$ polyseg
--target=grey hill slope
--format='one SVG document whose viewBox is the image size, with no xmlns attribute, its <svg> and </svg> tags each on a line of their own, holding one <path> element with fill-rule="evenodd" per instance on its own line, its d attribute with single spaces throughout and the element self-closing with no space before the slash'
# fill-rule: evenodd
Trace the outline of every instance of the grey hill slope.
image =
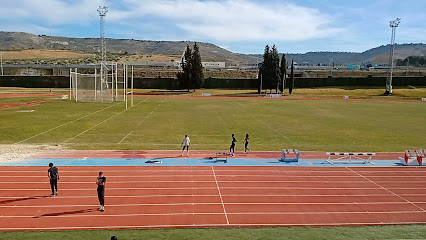
<svg viewBox="0 0 426 240">
<path fill-rule="evenodd" d="M 100 42 L 98 38 L 74 38 L 37 35 L 20 32 L 0 32 L 0 51 L 15 50 L 38 49 L 36 50 L 48 49 L 69 50 L 87 53 L 98 53 L 100 46 Z M 166 55 L 181 56 L 187 44 L 193 45 L 193 42 L 181 41 L 157 41 L 126 39 L 107 39 L 107 50 L 109 53 L 122 54 L 159 54 Z M 358 64 L 368 62 L 377 61 L 384 62 L 389 52 L 389 46 L 381 46 L 361 53 L 345 52 L 310 52 L 302 54 L 287 54 L 287 59 L 293 59 L 297 62 L 307 62 L 311 64 L 323 63 L 327 64 L 331 63 L 332 58 L 336 64 Z M 233 53 L 227 50 L 210 43 L 199 43 L 201 54 L 203 61 L 217 61 L 235 64 L 255 64 L 257 59 L 261 60 L 263 54 L 249 54 L 251 55 Z M 395 54 L 396 58 L 402 59 L 409 56 L 426 56 L 426 44 L 398 44 L 395 49 Z M 285 49 L 278 49 L 285 52 Z"/>
</svg>

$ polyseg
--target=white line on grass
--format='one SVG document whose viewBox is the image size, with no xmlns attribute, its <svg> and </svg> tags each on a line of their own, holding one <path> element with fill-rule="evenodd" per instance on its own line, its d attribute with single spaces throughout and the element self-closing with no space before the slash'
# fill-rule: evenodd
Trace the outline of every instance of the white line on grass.
<svg viewBox="0 0 426 240">
<path fill-rule="evenodd" d="M 129 136 L 133 133 L 133 131 L 129 131 L 131 132 L 127 134 L 118 144 L 120 144 Z"/>
<path fill-rule="evenodd" d="M 127 109 L 117 113 L 101 122 L 82 132 L 67 140 L 61 143 L 66 143 L 82 135 L 87 132 L 104 123 L 108 121 L 118 115 L 124 112 L 129 111 Z M 136 106 L 142 103 L 143 102 L 144 102 L 149 98 L 146 98 L 146 99 L 142 101 L 135 105 Z"/>
<path fill-rule="evenodd" d="M 149 115 L 147 115 L 144 119 L 139 122 L 138 126 L 140 126 L 144 121 L 145 123 L 145 120 L 157 110 L 163 103 L 167 102 L 167 97 L 166 99 L 159 103 L 157 107 L 152 111 L 151 111 Z"/>
<path fill-rule="evenodd" d="M 79 118 L 75 120 L 73 120 L 55 127 L 51 129 L 38 134 L 23 140 L 15 143 L 13 144 L 19 144 L 36 137 L 41 135 L 52 131 L 58 128 L 62 127 L 66 125 L 80 120 L 90 116 L 99 112 L 103 111 L 112 107 L 116 105 L 117 104 L 112 104 L 114 105 L 109 106 L 89 114 Z"/>
<path fill-rule="evenodd" d="M 283 137 L 293 143 L 297 145 L 299 145 L 299 144 L 295 142 L 283 134 L 279 132 L 267 124 L 263 121 L 262 121 L 255 117 L 244 109 L 237 104 L 234 103 L 228 99 L 227 100 L 227 101 L 236 106 L 246 114 L 257 121 L 257 122 L 271 130 L 280 136 Z"/>
</svg>

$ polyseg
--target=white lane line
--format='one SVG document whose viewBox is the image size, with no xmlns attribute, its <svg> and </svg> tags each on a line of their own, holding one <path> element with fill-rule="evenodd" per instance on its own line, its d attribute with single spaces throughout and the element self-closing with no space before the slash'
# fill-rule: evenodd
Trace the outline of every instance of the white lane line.
<svg viewBox="0 0 426 240">
<path fill-rule="evenodd" d="M 328 181 L 320 180 L 316 181 L 311 181 L 217 181 L 223 183 L 331 183 L 355 183 L 353 184 L 362 183 L 366 183 L 366 181 L 337 181 L 339 180 L 332 181 Z M 148 180 L 144 181 L 109 181 L 109 184 L 114 183 L 214 183 L 215 181 L 186 181 L 153 181 Z M 10 181 L 0 182 L 0 184 L 32 184 L 37 183 L 42 184 L 49 183 L 45 181 L 39 182 L 30 182 Z M 71 178 L 68 176 L 61 178 L 61 184 L 67 184 L 88 183 L 93 184 L 93 181 L 83 181 L 79 182 L 73 181 L 63 181 L 67 178 Z M 379 183 L 400 183 L 400 181 L 376 181 Z M 425 185 L 426 181 L 416 181 L 417 184 Z M 112 176 L 108 178 L 113 178 Z"/>
<path fill-rule="evenodd" d="M 274 132 L 280 136 L 283 137 L 293 143 L 299 145 L 299 144 L 295 142 L 288 137 L 281 133 L 276 130 L 269 125 L 255 117 L 240 106 L 237 104 L 232 102 L 231 100 L 227 99 L 227 101 L 236 106 L 246 114 L 262 125 L 266 127 Z"/>
<path fill-rule="evenodd" d="M 222 196 L 231 197 L 266 197 L 270 198 L 275 197 L 341 197 L 345 198 L 358 197 L 384 197 L 393 196 L 393 194 L 355 194 L 351 195 L 345 194 L 346 195 L 330 194 L 310 194 L 312 195 L 306 194 L 274 194 L 270 195 L 266 194 L 222 194 Z M 161 194 L 159 195 L 108 195 L 108 198 L 143 198 L 180 197 L 214 197 L 218 194 Z M 44 198 L 48 196 L 39 196 L 35 197 L 29 196 L 0 196 L 0 199 L 16 199 L 29 198 L 33 199 Z M 90 195 L 83 196 L 60 196 L 60 198 L 96 198 L 96 196 Z M 399 194 L 406 196 L 426 196 L 426 194 Z"/>
<path fill-rule="evenodd" d="M 223 215 L 223 212 L 213 213 L 215 212 L 203 213 L 183 212 L 181 213 L 159 213 L 123 214 L 109 214 L 77 215 L 73 214 L 65 215 L 53 215 L 56 213 L 48 213 L 43 215 L 35 216 L 28 215 L 14 216 L 4 216 L 1 218 L 72 218 L 95 217 L 121 217 L 144 216 L 176 216 L 199 215 Z M 392 214 L 425 213 L 421 211 L 397 211 L 375 212 L 369 212 L 365 211 L 361 212 L 323 212 L 244 212 L 228 213 L 231 215 L 316 215 L 333 214 L 337 215 L 342 214 L 369 214 L 367 215 L 376 214 Z M 228 226 L 231 224 L 227 224 Z"/>
<path fill-rule="evenodd" d="M 345 167 L 349 170 L 363 178 L 378 186 L 379 187 L 384 190 L 387 191 L 397 197 L 416 207 L 426 213 L 426 211 L 425 209 L 406 199 L 390 190 L 395 188 L 386 188 L 375 182 L 366 177 L 351 169 L 347 167 Z"/>
<path fill-rule="evenodd" d="M 299 202 L 293 203 L 289 202 L 283 203 L 274 203 L 248 202 L 243 203 L 226 203 L 226 205 L 246 205 L 277 206 L 292 206 L 296 205 L 299 206 L 304 205 L 308 206 L 317 205 L 327 205 L 331 206 L 342 205 L 395 205 L 399 205 L 403 204 L 408 206 L 410 204 L 406 202 L 360 202 L 330 203 L 320 203 L 316 202 L 308 203 Z M 130 204 L 108 204 L 107 207 L 122 207 L 145 206 L 183 206 L 187 205 L 191 206 L 196 205 L 223 205 L 220 203 L 197 203 L 190 202 L 186 203 L 152 203 Z M 0 206 L 0 208 L 59 208 L 82 207 L 96 207 L 99 205 L 85 204 L 75 204 L 71 205 L 67 204 L 59 205 L 22 205 Z M 95 195 L 92 199 L 97 199 Z M 227 212 L 227 214 L 236 214 Z"/>
<path fill-rule="evenodd" d="M 129 131 L 131 132 L 127 134 L 118 144 L 120 144 L 128 137 L 133 133 L 133 131 Z"/>
<path fill-rule="evenodd" d="M 221 189 L 280 189 L 287 190 L 299 189 L 308 190 L 376 190 L 379 188 L 372 188 L 368 187 L 364 188 L 354 187 L 349 188 L 341 187 L 266 187 L 262 186 L 258 187 L 248 187 L 236 186 L 234 187 L 221 187 Z M 168 187 L 170 188 L 164 187 L 165 188 L 157 187 L 144 187 L 136 188 L 138 187 L 130 188 L 109 188 L 107 189 L 114 190 L 178 190 L 211 189 L 217 189 L 217 187 Z M 3 187 L 0 191 L 31 191 L 37 189 L 29 188 L 24 189 L 20 188 L 16 188 L 4 189 Z M 66 191 L 83 190 L 93 191 L 93 188 L 86 188 L 82 189 L 82 188 L 77 189 L 77 188 L 71 189 L 61 189 Z M 389 188 L 387 189 L 406 190 L 419 190 L 419 188 Z"/>
<path fill-rule="evenodd" d="M 42 231 L 49 230 L 70 230 L 93 229 L 138 229 L 161 228 L 195 228 L 193 227 L 209 228 L 229 226 L 238 227 L 245 227 L 268 226 L 359 226 L 370 225 L 383 226 L 390 225 L 425 224 L 426 221 L 422 222 L 419 221 L 415 222 L 388 222 L 386 223 L 358 222 L 338 223 L 340 222 L 330 223 L 289 223 L 285 224 L 281 223 L 271 223 L 267 224 L 263 223 L 253 223 L 229 224 L 210 223 L 212 224 L 194 224 L 186 225 L 180 224 L 158 225 L 127 225 L 105 226 L 88 226 L 80 227 L 82 226 L 58 227 L 32 227 L 4 228 L 0 228 L 1 231 L 11 231 L 38 230 Z"/>
<path fill-rule="evenodd" d="M 28 140 L 32 139 L 39 136 L 52 131 L 59 128 L 72 123 L 80 120 L 95 114 L 99 112 L 103 111 L 112 107 L 116 105 L 117 104 L 114 104 L 110 106 L 99 110 L 84 116 L 66 123 L 62 124 L 51 129 L 38 134 L 23 140 L 15 143 L 13 144 L 19 144 L 27 141 Z"/>
<path fill-rule="evenodd" d="M 222 206 L 225 216 L 227 224 L 229 225 L 229 222 L 227 214 L 224 203 L 222 197 L 219 186 L 217 180 L 215 173 L 214 168 L 215 167 L 211 166 L 212 171 L 214 176 L 217 188 L 220 198 Z"/>
</svg>

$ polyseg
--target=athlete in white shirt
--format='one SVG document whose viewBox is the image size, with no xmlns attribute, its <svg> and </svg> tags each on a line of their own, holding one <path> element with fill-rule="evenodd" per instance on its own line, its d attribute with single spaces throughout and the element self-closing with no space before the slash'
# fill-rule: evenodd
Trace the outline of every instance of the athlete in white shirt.
<svg viewBox="0 0 426 240">
<path fill-rule="evenodd" d="M 188 136 L 186 134 L 185 137 L 183 139 L 182 143 L 183 147 L 181 156 L 183 156 L 183 154 L 186 147 L 187 152 L 187 156 L 189 156 L 189 150 L 190 140 Z"/>
</svg>

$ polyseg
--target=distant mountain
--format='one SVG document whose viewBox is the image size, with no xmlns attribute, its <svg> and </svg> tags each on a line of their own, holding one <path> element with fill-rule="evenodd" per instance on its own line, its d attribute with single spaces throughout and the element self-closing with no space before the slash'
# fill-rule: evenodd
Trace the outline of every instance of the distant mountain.
<svg viewBox="0 0 426 240">
<path fill-rule="evenodd" d="M 37 35 L 19 32 L 0 32 L 0 50 L 46 49 L 60 49 L 93 53 L 99 52 L 100 46 L 100 40 L 97 38 L 74 38 Z M 374 61 L 379 62 L 387 62 L 389 51 L 389 45 L 371 49 L 361 53 L 343 52 L 310 52 L 302 54 L 287 54 L 288 61 L 293 58 L 296 62 L 301 63 L 306 62 L 316 66 L 319 63 L 330 64 L 333 58 L 334 64 L 357 64 Z M 193 42 L 177 41 L 154 41 L 127 39 L 107 39 L 107 50 L 109 53 L 124 54 L 155 54 L 172 55 L 178 57 L 182 55 L 187 44 L 193 45 Z M 220 61 L 235 64 L 254 64 L 262 60 L 262 54 L 254 54 L 250 55 L 233 53 L 227 50 L 210 43 L 199 43 L 200 47 L 200 51 L 203 61 Z M 395 54 L 396 58 L 402 59 L 409 56 L 426 56 L 426 44 L 397 44 L 395 50 Z"/>
<path fill-rule="evenodd" d="M 299 63 L 308 62 L 315 65 L 319 63 L 328 64 L 332 63 L 333 60 L 335 64 L 357 64 L 369 62 L 386 63 L 390 60 L 389 59 L 390 45 L 382 46 L 371 49 L 361 53 L 347 52 L 310 52 L 303 54 L 286 54 L 288 60 L 294 58 L 295 61 Z M 404 59 L 409 56 L 426 56 L 426 44 L 420 44 L 399 44 L 395 45 L 395 50 L 394 55 L 396 59 Z"/>
</svg>

